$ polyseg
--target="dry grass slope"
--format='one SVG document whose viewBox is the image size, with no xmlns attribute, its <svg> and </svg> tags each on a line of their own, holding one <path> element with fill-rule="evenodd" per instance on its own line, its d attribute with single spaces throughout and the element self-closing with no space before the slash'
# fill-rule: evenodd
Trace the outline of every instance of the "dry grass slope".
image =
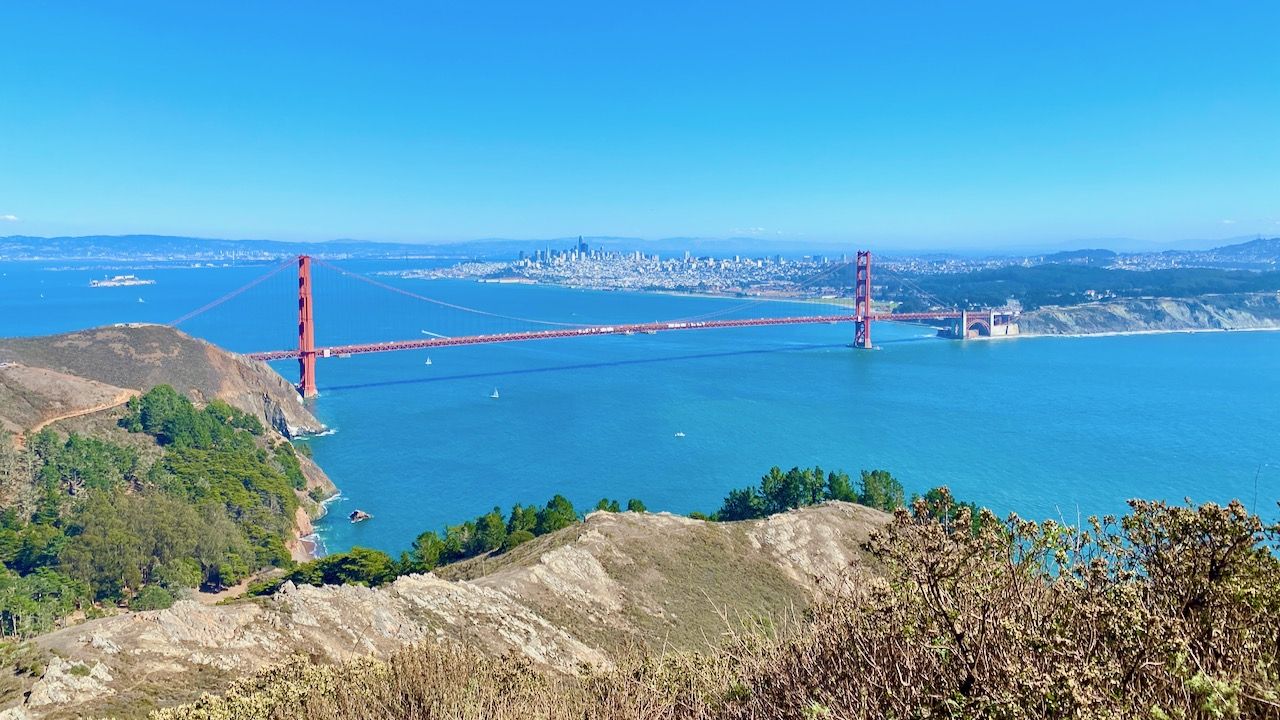
<svg viewBox="0 0 1280 720">
<path fill-rule="evenodd" d="M 624 719 L 935 718 L 1007 720 L 1280 718 L 1280 527 L 1266 527 L 1238 505 L 1179 508 L 1135 501 L 1132 514 L 1117 523 L 1101 522 L 1080 530 L 987 516 L 980 532 L 970 535 L 966 509 L 954 525 L 940 523 L 934 510 L 918 504 L 913 517 L 904 512 L 869 544 L 885 562 L 880 575 L 862 578 L 815 607 L 803 623 L 767 632 L 747 627 L 714 651 L 621 658 L 615 666 L 571 675 L 544 673 L 521 658 L 492 658 L 453 644 L 430 642 L 398 652 L 385 661 L 365 660 L 340 667 L 316 665 L 301 658 L 238 684 L 228 694 L 154 714 L 155 720 L 353 720 L 360 718 Z"/>
<path fill-rule="evenodd" d="M 26 366 L 42 368 L 120 388 L 144 391 L 161 384 L 168 384 L 199 403 L 218 397 L 262 419 L 264 423 L 289 434 L 320 430 L 322 426 L 303 405 L 289 383 L 262 363 L 247 360 L 167 326 L 155 325 L 122 325 L 97 328 L 51 336 L 0 339 L 0 362 L 16 362 Z"/>
</svg>

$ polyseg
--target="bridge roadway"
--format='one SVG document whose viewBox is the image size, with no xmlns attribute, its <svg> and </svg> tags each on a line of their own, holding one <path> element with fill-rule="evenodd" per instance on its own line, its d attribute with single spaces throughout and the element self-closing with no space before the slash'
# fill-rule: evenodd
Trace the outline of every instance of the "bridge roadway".
<svg viewBox="0 0 1280 720">
<path fill-rule="evenodd" d="M 854 322 L 857 318 L 853 315 L 806 316 L 700 321 L 675 321 L 589 326 L 534 331 L 451 337 L 438 337 L 410 340 L 333 346 L 316 348 L 316 357 L 345 356 L 372 353 L 561 338 L 608 335 L 645 334 L 681 330 Z M 925 320 L 961 318 L 959 310 L 916 313 L 877 313 L 870 316 L 871 321 L 917 322 Z M 245 357 L 265 361 L 299 358 L 299 349 L 246 353 Z"/>
</svg>

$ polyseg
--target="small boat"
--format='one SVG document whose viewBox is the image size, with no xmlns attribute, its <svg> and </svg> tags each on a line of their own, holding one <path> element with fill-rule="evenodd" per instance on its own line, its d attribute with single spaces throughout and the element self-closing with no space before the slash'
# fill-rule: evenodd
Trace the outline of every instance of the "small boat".
<svg viewBox="0 0 1280 720">
<path fill-rule="evenodd" d="M 362 510 L 356 509 L 349 514 L 349 519 L 351 523 L 357 523 L 372 519 L 372 515 Z"/>
<path fill-rule="evenodd" d="M 683 438 L 686 436 L 684 432 L 679 432 L 679 431 L 674 434 L 674 437 L 679 438 Z"/>
<path fill-rule="evenodd" d="M 426 359 L 424 364 L 428 366 L 432 365 L 433 363 L 429 355 Z"/>
<path fill-rule="evenodd" d="M 137 300 L 138 303 L 145 303 L 145 301 L 143 298 L 139 297 Z"/>
<path fill-rule="evenodd" d="M 500 397 L 499 394 L 498 389 L 495 387 L 491 395 L 489 396 L 493 399 L 497 399 Z"/>
</svg>

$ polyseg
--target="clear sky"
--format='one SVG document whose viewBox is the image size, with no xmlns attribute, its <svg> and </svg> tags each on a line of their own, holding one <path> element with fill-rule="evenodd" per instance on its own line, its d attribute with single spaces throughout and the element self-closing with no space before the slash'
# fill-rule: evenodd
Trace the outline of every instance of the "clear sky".
<svg viewBox="0 0 1280 720">
<path fill-rule="evenodd" d="M 1011 246 L 1121 237 L 1153 242 L 1280 233 L 1280 2 L 741 2 L 319 2 L 14 2 L 0 3 L 0 235 L 156 233 L 285 239 L 353 238 L 430 241 L 577 235 L 759 237 L 916 247 Z"/>
</svg>

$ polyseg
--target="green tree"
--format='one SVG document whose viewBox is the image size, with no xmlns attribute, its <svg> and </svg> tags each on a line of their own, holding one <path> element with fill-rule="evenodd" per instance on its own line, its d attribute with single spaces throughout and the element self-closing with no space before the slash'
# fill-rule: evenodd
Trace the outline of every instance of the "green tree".
<svg viewBox="0 0 1280 720">
<path fill-rule="evenodd" d="M 25 526 L 17 534 L 17 546 L 15 556 L 12 562 L 12 568 L 24 575 L 32 572 L 39 568 L 56 564 L 60 553 L 68 540 L 62 530 L 52 525 L 33 523 Z"/>
<path fill-rule="evenodd" d="M 617 500 L 611 500 L 607 498 L 603 498 L 595 505 L 595 510 L 598 511 L 612 512 L 614 513 L 621 512 L 621 506 Z"/>
<path fill-rule="evenodd" d="M 134 481 L 138 460 L 136 450 L 72 433 L 61 447 L 51 452 L 40 472 L 42 482 L 49 488 L 55 487 L 69 495 L 74 495 L 86 489 L 108 489 L 118 486 L 126 480 Z"/>
<path fill-rule="evenodd" d="M 627 512 L 643 513 L 647 513 L 647 508 L 641 500 L 634 498 L 632 498 L 627 501 Z"/>
<path fill-rule="evenodd" d="M 413 542 L 410 557 L 412 572 L 429 572 L 439 565 L 443 553 L 445 549 L 445 544 L 434 531 L 427 531 L 420 534 Z"/>
<path fill-rule="evenodd" d="M 473 556 L 483 554 L 500 548 L 505 540 L 507 535 L 506 526 L 500 508 L 495 507 L 491 512 L 477 518 L 474 533 L 468 546 L 468 555 Z"/>
<path fill-rule="evenodd" d="M 334 554 L 300 565 L 287 575 L 286 579 L 297 584 L 326 585 L 355 584 L 373 587 L 385 584 L 395 579 L 398 569 L 396 561 L 386 554 L 380 551 L 355 546 L 348 552 Z"/>
<path fill-rule="evenodd" d="M 721 509 L 713 516 L 715 520 L 726 521 L 735 521 L 763 517 L 766 513 L 766 501 L 756 489 L 752 487 L 731 490 L 723 502 Z"/>
<path fill-rule="evenodd" d="M 847 502 L 858 502 L 858 496 L 852 485 L 849 475 L 843 471 L 839 472 L 832 471 L 827 477 L 824 495 L 825 499 Z"/>
<path fill-rule="evenodd" d="M 469 556 L 470 539 L 474 533 L 474 522 L 466 522 L 461 524 L 446 527 L 440 559 L 441 564 L 453 562 L 464 559 Z"/>
<path fill-rule="evenodd" d="M 809 494 L 809 480 L 806 476 L 807 472 L 795 467 L 785 473 L 775 466 L 761 480 L 761 493 L 765 500 L 765 514 L 779 513 L 805 505 Z"/>
<path fill-rule="evenodd" d="M 91 599 L 89 589 L 84 584 L 48 568 L 41 568 L 23 577 L 10 570 L 0 568 L 0 634 L 8 636 L 28 637 L 53 630 L 57 620 L 80 608 L 86 607 Z"/>
<path fill-rule="evenodd" d="M 512 509 L 508 520 L 507 527 L 508 534 L 524 531 L 532 533 L 536 530 L 538 518 L 538 510 L 534 505 L 524 506 L 517 504 Z"/>
<path fill-rule="evenodd" d="M 535 535 L 543 535 L 570 526 L 578 521 L 577 515 L 572 503 L 561 495 L 556 494 L 538 514 Z"/>
<path fill-rule="evenodd" d="M 888 471 L 880 470 L 862 470 L 860 480 L 859 499 L 862 504 L 885 511 L 891 512 L 906 505 L 903 486 Z"/>
</svg>

